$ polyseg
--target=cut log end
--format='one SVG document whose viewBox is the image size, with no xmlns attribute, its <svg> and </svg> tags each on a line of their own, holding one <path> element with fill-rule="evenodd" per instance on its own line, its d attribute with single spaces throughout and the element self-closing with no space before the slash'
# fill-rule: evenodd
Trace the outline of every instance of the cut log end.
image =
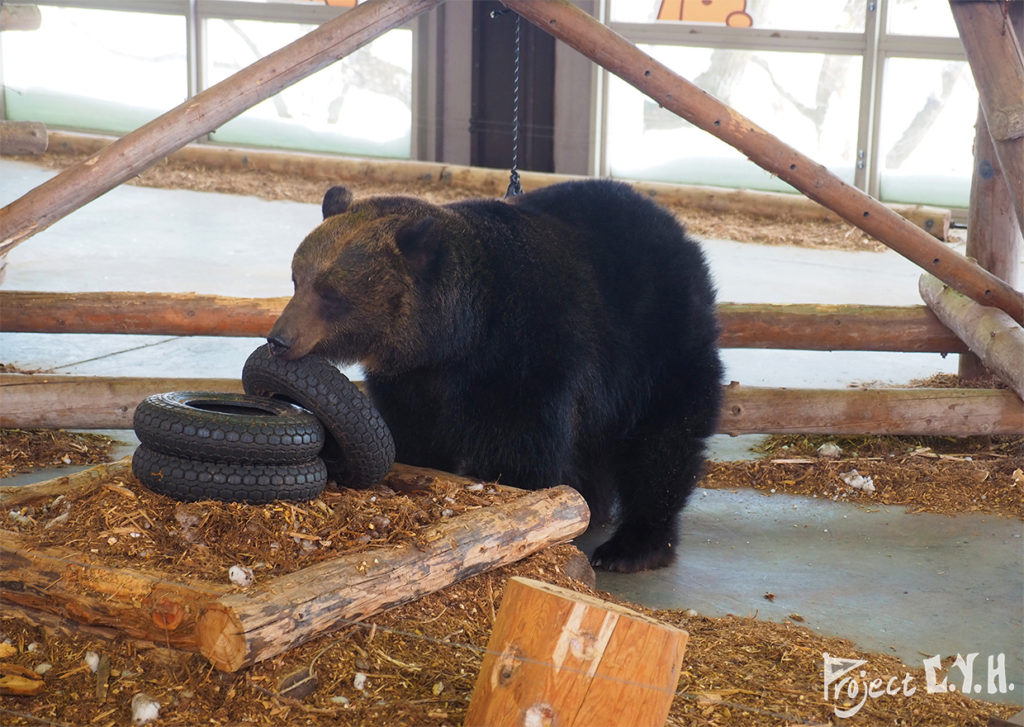
<svg viewBox="0 0 1024 727">
<path fill-rule="evenodd" d="M 235 672 L 246 663 L 247 649 L 244 627 L 232 611 L 221 607 L 216 603 L 211 603 L 203 610 L 198 620 L 197 632 L 200 651 L 219 671 Z"/>
</svg>

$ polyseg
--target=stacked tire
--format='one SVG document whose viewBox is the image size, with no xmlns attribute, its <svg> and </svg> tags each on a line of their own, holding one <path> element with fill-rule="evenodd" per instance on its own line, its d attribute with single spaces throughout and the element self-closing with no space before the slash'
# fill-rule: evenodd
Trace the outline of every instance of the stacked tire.
<svg viewBox="0 0 1024 727">
<path fill-rule="evenodd" d="M 245 394 L 210 392 L 169 392 L 148 397 L 136 408 L 133 424 L 140 443 L 132 459 L 133 474 L 148 488 L 175 499 L 189 501 L 208 499 L 259 504 L 277 500 L 307 500 L 317 497 L 330 479 L 343 487 L 364 488 L 377 483 L 394 463 L 394 444 L 390 433 L 376 409 L 342 373 L 325 359 L 311 356 L 295 361 L 285 361 L 272 356 L 264 345 L 249 357 L 242 372 Z"/>
</svg>

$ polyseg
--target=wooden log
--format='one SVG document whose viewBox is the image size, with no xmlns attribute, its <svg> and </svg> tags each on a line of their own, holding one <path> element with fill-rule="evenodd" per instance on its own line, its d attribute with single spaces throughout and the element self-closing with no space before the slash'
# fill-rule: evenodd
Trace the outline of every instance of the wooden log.
<svg viewBox="0 0 1024 727">
<path fill-rule="evenodd" d="M 1017 222 L 1011 195 L 1000 166 L 982 109 L 979 104 L 974 149 L 974 162 L 968 219 L 968 234 L 965 254 L 977 261 L 979 265 L 1014 287 L 1019 287 L 1019 262 L 1024 254 L 1024 237 Z M 968 353 L 960 356 L 959 376 L 968 379 L 982 375 L 985 370 L 978 356 Z"/>
<path fill-rule="evenodd" d="M 127 456 L 115 462 L 100 464 L 72 474 L 51 479 L 42 482 L 16 486 L 0 486 L 0 506 L 5 512 L 12 508 L 45 500 L 63 495 L 71 499 L 78 499 L 95 488 L 98 484 L 116 478 L 128 476 L 131 472 L 131 457 Z"/>
<path fill-rule="evenodd" d="M 919 288 L 922 298 L 941 320 L 963 340 L 974 354 L 979 357 L 986 367 L 1010 387 L 1024 401 L 1024 328 L 999 309 L 981 306 L 946 286 L 932 276 L 922 275 L 919 281 Z"/>
<path fill-rule="evenodd" d="M 675 694 L 688 639 L 688 632 L 659 622 L 627 608 L 535 580 L 513 577 L 506 583 L 501 604 L 464 723 L 468 727 L 519 727 L 523 725 L 558 725 L 562 727 L 660 727 L 665 724 Z"/>
<path fill-rule="evenodd" d="M 951 2 L 951 9 L 978 89 L 979 99 L 1014 208 L 1019 229 L 1024 233 L 1024 93 L 1024 55 L 1004 3 Z M 970 296 L 979 303 L 987 304 L 984 300 Z M 1013 315 L 1012 311 L 1000 305 L 1001 309 Z M 961 292 L 967 292 L 954 285 Z"/>
<path fill-rule="evenodd" d="M 12 332 L 81 333 L 106 333 L 150 335 L 265 337 L 288 301 L 288 297 L 262 298 L 245 298 L 185 293 L 100 292 L 82 293 L 62 293 L 19 291 L 0 291 L 0 330 Z"/>
<path fill-rule="evenodd" d="M 17 121 L 0 121 L 0 156 L 7 155 L 41 154 L 46 152 L 48 145 L 48 135 L 46 126 L 40 122 Z"/>
<path fill-rule="evenodd" d="M 113 568 L 92 560 L 87 554 L 65 547 L 29 547 L 21 534 L 0 529 L 0 567 L 5 575 L 0 580 L 0 597 L 5 603 L 55 614 L 88 625 L 114 628 L 132 637 L 193 651 L 198 651 L 197 620 L 202 605 L 228 592 L 230 587 L 190 579 L 188 584 L 176 583 L 158 575 L 129 568 Z"/>
<path fill-rule="evenodd" d="M 840 434 L 849 435 L 877 434 L 963 436 L 1004 434 L 1017 435 L 1024 434 L 1024 406 L 1012 391 L 997 389 L 868 389 L 854 390 L 774 389 L 746 387 L 733 384 L 725 388 L 725 398 L 718 431 L 734 435 L 756 433 Z"/>
<path fill-rule="evenodd" d="M 241 381 L 232 379 L 173 379 L 117 377 L 88 377 L 84 376 L 0 374 L 0 427 L 27 428 L 100 428 L 131 429 L 134 409 L 147 396 L 168 391 L 194 390 L 242 393 Z"/>
<path fill-rule="evenodd" d="M 106 333 L 264 337 L 286 304 L 287 298 L 247 298 L 171 293 L 56 293 L 21 291 L 0 291 L 0 332 Z M 909 307 L 881 306 L 739 304 L 724 302 L 717 307 L 722 333 L 719 344 L 725 348 L 750 348 L 822 350 L 857 350 L 964 353 L 967 347 L 923 306 Z"/>
<path fill-rule="evenodd" d="M 374 182 L 382 185 L 427 182 L 442 186 L 468 187 L 481 196 L 502 196 L 508 184 L 508 171 L 412 160 L 361 159 L 303 153 L 224 147 L 205 144 L 191 144 L 169 156 L 173 159 L 214 168 L 271 172 L 324 180 L 325 185 L 350 181 Z M 723 213 L 741 213 L 808 221 L 840 221 L 839 216 L 802 195 L 643 181 L 627 181 L 638 191 L 648 195 L 661 204 L 682 206 Z M 892 209 L 940 240 L 947 240 L 951 219 L 951 210 L 927 205 L 886 204 Z M 67 153 L 95 153 L 111 142 L 109 137 L 59 132 L 51 132 L 51 147 Z M 586 178 L 581 176 L 525 171 L 519 171 L 524 189 L 536 189 L 553 184 Z"/>
<path fill-rule="evenodd" d="M 221 82 L 199 93 L 175 108 L 125 136 L 79 164 L 63 171 L 0 210 L 0 255 L 72 211 L 139 173 L 172 151 L 219 126 L 240 113 L 284 88 L 358 49 L 389 29 L 402 25 L 423 12 L 440 4 L 443 0 L 369 0 L 325 23 L 299 39 L 268 55 Z"/>
<path fill-rule="evenodd" d="M 640 90 L 666 108 L 736 148 L 757 164 L 895 250 L 956 289 L 984 304 L 998 307 L 1024 323 L 1024 295 L 986 271 L 936 240 L 922 230 L 861 191 L 841 180 L 821 165 L 781 141 L 651 57 L 624 38 L 565 0 L 502 0 L 504 4 Z"/>
<path fill-rule="evenodd" d="M 745 348 L 823 350 L 831 351 L 846 350 L 909 352 L 961 353 L 967 348 L 925 307 L 790 304 L 782 305 L 720 303 L 718 307 L 718 317 L 722 330 L 719 343 L 722 348 Z"/>
<path fill-rule="evenodd" d="M 38 30 L 41 26 L 41 14 L 37 5 L 14 4 L 3 2 L 0 5 L 0 31 L 17 30 Z"/>
<path fill-rule="evenodd" d="M 245 593 L 226 595 L 206 605 L 199 617 L 199 641 L 201 653 L 218 669 L 231 672 L 276 655 L 337 627 L 344 621 L 359 620 L 440 589 L 465 578 L 516 561 L 546 547 L 569 540 L 587 529 L 590 511 L 580 494 L 566 486 L 526 493 L 512 502 L 471 511 L 430 529 L 419 542 L 344 555 L 248 589 Z"/>
<path fill-rule="evenodd" d="M 743 387 L 737 384 L 725 387 L 725 399 L 718 431 L 729 434 L 766 433 L 900 434 L 966 436 L 978 434 L 1021 434 L 1024 430 L 1024 406 L 1013 392 L 995 389 L 898 389 L 828 390 Z M 135 405 L 151 393 L 179 390 L 241 391 L 240 383 L 233 379 L 204 380 L 106 377 L 85 377 L 0 374 L 0 427 L 35 428 L 129 429 Z"/>
</svg>

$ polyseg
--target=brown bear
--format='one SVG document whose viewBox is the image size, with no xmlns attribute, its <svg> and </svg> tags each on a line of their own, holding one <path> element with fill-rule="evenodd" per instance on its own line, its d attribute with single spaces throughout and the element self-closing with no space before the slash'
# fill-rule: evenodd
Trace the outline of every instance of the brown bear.
<svg viewBox="0 0 1024 727">
<path fill-rule="evenodd" d="M 355 202 L 345 188 L 333 187 L 323 201 L 324 221 L 300 245 L 293 258 L 294 295 L 267 337 L 273 354 L 294 360 L 313 351 L 338 363 L 361 363 L 370 395 L 393 433 L 398 460 L 532 489 L 568 483 L 586 497 L 595 522 L 615 516 L 618 529 L 591 557 L 595 566 L 628 572 L 664 566 L 675 558 L 677 516 L 702 472 L 705 438 L 715 432 L 721 394 L 714 291 L 703 253 L 670 213 L 622 183 L 592 180 L 558 184 L 506 200 L 470 200 L 441 205 L 403 196 L 372 197 Z"/>
</svg>

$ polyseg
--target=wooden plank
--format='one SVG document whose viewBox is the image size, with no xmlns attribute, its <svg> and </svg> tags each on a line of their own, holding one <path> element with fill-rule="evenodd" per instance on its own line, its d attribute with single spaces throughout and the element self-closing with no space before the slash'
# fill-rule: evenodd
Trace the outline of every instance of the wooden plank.
<svg viewBox="0 0 1024 727">
<path fill-rule="evenodd" d="M 932 276 L 922 275 L 919 282 L 919 289 L 923 299 L 939 318 L 957 334 L 981 360 L 989 370 L 995 374 L 1024 400 L 1024 328 L 998 309 L 981 306 L 944 285 Z"/>
<path fill-rule="evenodd" d="M 1016 214 L 1019 229 L 1024 233 L 1024 101 L 1021 96 L 1024 85 L 1024 56 L 1005 3 L 951 2 L 951 8 L 977 87 L 980 101 Z M 984 300 L 970 296 L 979 303 L 986 304 Z M 1014 311 L 998 306 L 1013 316 Z M 1015 320 L 1021 321 L 1020 317 L 1014 315 Z M 967 292 L 955 286 L 958 291 Z"/>
<path fill-rule="evenodd" d="M 343 555 L 206 604 L 199 618 L 198 633 L 201 653 L 218 669 L 230 672 L 277 655 L 336 627 L 345 621 L 362 619 L 440 589 L 468 577 L 516 561 L 556 543 L 565 542 L 587 530 L 590 512 L 582 496 L 570 487 L 560 486 L 524 494 L 511 502 L 474 510 L 429 529 L 417 542 Z"/>
<path fill-rule="evenodd" d="M 498 614 L 464 722 L 467 727 L 513 727 L 548 724 L 569 727 L 661 727 L 666 722 L 678 683 L 689 634 L 616 604 L 531 579 L 512 577 L 506 584 Z"/>
<path fill-rule="evenodd" d="M 0 486 L 0 507 L 5 513 L 12 508 L 52 498 L 62 494 L 71 499 L 79 498 L 95 488 L 98 484 L 119 477 L 127 477 L 131 472 L 130 455 L 115 462 L 100 464 L 70 475 L 62 476 L 41 482 L 18 486 Z"/>
<path fill-rule="evenodd" d="M 873 434 L 962 436 L 1006 434 L 1015 435 L 1024 434 L 1024 405 L 1012 391 L 998 389 L 870 389 L 850 390 L 759 388 L 731 385 L 727 387 L 718 431 L 734 435 L 756 433 L 842 434 L 850 435 Z"/>
<path fill-rule="evenodd" d="M 112 333 L 264 337 L 289 299 L 285 298 L 237 298 L 207 295 L 160 293 L 56 293 L 21 291 L 0 291 L 0 330 L 14 332 L 77 333 Z M 717 308 L 722 330 L 720 345 L 725 348 L 775 348 L 817 350 L 857 350 L 964 353 L 967 347 L 935 318 L 925 306 L 908 307 L 882 306 L 735 304 L 722 302 Z"/>
<path fill-rule="evenodd" d="M 856 390 L 774 389 L 734 385 L 726 386 L 719 431 L 727 434 L 778 433 L 904 434 L 966 436 L 981 434 L 1024 434 L 1024 406 L 1013 392 L 994 389 L 868 389 Z M 177 379 L 51 376 L 0 373 L 0 427 L 35 428 L 130 428 L 134 407 L 150 393 L 180 390 L 240 391 L 240 382 L 233 379 Z"/>
<path fill-rule="evenodd" d="M 136 175 L 169 153 L 213 129 L 282 89 L 362 47 L 381 34 L 440 4 L 443 0 L 369 0 L 325 23 L 299 39 L 268 55 L 111 144 L 96 154 L 50 179 L 0 210 L 0 256 L 67 214 Z"/>
<path fill-rule="evenodd" d="M 651 57 L 624 38 L 565 0 L 502 0 L 504 4 L 637 88 L 666 108 L 736 148 L 757 164 L 895 250 L 972 299 L 1000 308 L 1024 323 L 1024 295 L 930 236 L 922 230 L 861 191 L 841 180 L 821 165 L 781 141 Z"/>
</svg>

